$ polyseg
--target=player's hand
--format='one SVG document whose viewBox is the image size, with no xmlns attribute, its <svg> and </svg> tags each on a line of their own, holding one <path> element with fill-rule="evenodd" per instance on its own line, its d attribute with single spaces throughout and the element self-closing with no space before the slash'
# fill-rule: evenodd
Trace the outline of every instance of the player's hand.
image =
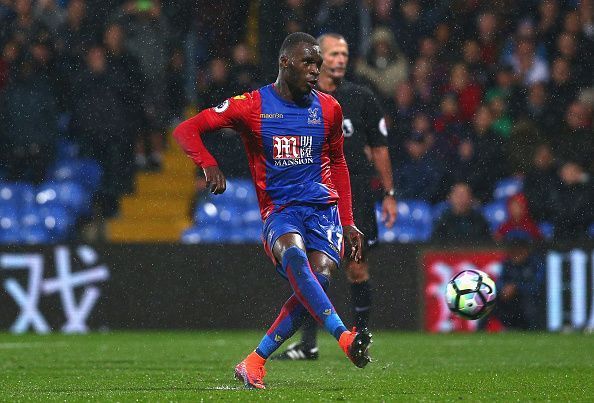
<svg viewBox="0 0 594 403">
<path fill-rule="evenodd" d="M 351 248 L 350 258 L 358 263 L 361 262 L 362 258 L 363 241 L 364 237 L 363 233 L 354 225 L 347 225 L 343 227 L 343 231 L 346 239 Z"/>
<path fill-rule="evenodd" d="M 226 180 L 224 175 L 218 166 L 210 166 L 203 169 L 206 181 L 206 187 L 211 193 L 215 194 L 219 194 L 223 193 L 226 189 Z"/>
<path fill-rule="evenodd" d="M 381 218 L 387 228 L 391 228 L 394 224 L 397 217 L 397 203 L 395 198 L 391 196 L 386 196 L 383 200 L 382 205 L 382 209 Z"/>
</svg>

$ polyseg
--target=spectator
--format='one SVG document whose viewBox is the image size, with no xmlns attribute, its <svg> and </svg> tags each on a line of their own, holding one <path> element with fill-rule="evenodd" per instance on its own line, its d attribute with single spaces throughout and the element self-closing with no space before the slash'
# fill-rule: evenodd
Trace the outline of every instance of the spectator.
<svg viewBox="0 0 594 403">
<path fill-rule="evenodd" d="M 244 43 L 240 43 L 233 48 L 232 53 L 232 65 L 229 73 L 233 93 L 240 94 L 258 88 L 261 84 L 261 78 L 262 74 L 260 68 L 255 62 L 252 50 Z"/>
<path fill-rule="evenodd" d="M 496 285 L 498 292 L 498 301 L 493 315 L 498 318 L 507 328 L 521 330 L 535 330 L 542 328 L 542 321 L 539 315 L 538 308 L 543 301 L 545 269 L 544 260 L 538 253 L 534 251 L 529 238 L 525 238 L 520 234 L 514 234 L 510 233 L 505 239 L 507 250 L 507 256 L 502 265 L 502 271 Z"/>
<path fill-rule="evenodd" d="M 548 89 L 551 100 L 555 105 L 568 105 L 575 100 L 577 93 L 577 88 L 571 77 L 571 67 L 569 63 L 566 59 L 559 57 L 554 60 L 552 66 L 552 74 Z M 560 120 L 562 118 L 562 114 L 555 114 L 555 117 Z"/>
<path fill-rule="evenodd" d="M 555 114 L 553 108 L 551 108 L 546 87 L 544 83 L 533 83 L 528 89 L 527 97 L 518 118 L 527 120 L 541 131 L 549 130 L 550 128 L 555 126 L 557 121 L 553 117 Z M 555 105 L 557 103 L 553 101 Z"/>
<path fill-rule="evenodd" d="M 230 74 L 227 61 L 221 58 L 213 58 L 209 64 L 208 72 L 201 77 L 198 90 L 199 90 L 199 108 L 202 109 L 215 106 L 222 102 L 227 98 L 234 95 L 234 88 L 232 87 L 229 75 Z"/>
<path fill-rule="evenodd" d="M 482 91 L 480 87 L 477 83 L 473 82 L 468 72 L 468 68 L 465 64 L 459 63 L 452 67 L 450 75 L 450 80 L 442 93 L 455 93 L 458 99 L 458 106 L 460 118 L 463 122 L 470 122 L 481 101 Z"/>
<path fill-rule="evenodd" d="M 587 235 L 587 230 L 589 226 L 594 220 L 594 207 L 593 184 L 589 175 L 585 173 L 582 167 L 576 162 L 570 161 L 562 164 L 559 171 L 560 185 L 550 194 L 552 211 L 552 220 L 555 230 L 555 239 L 570 240 L 584 239 Z"/>
<path fill-rule="evenodd" d="M 67 11 L 65 19 L 58 29 L 58 37 L 56 47 L 63 59 L 65 74 L 70 74 L 80 68 L 84 62 L 83 58 L 88 46 L 94 41 L 94 33 L 88 29 L 86 3 L 82 0 L 71 0 L 68 4 Z"/>
<path fill-rule="evenodd" d="M 467 184 L 459 182 L 452 187 L 449 196 L 449 207 L 440 217 L 435 224 L 432 240 L 438 242 L 458 242 L 475 243 L 490 240 L 489 228 L 487 223 L 481 213 L 473 208 L 473 197 L 471 188 Z"/>
<path fill-rule="evenodd" d="M 551 149 L 548 144 L 544 143 L 537 146 L 531 155 L 531 164 L 524 178 L 524 192 L 526 196 L 528 204 L 528 210 L 532 212 L 533 217 L 538 221 L 549 221 L 553 212 L 547 195 L 552 194 L 559 186 L 554 157 Z"/>
<path fill-rule="evenodd" d="M 479 43 L 474 39 L 465 40 L 462 51 L 463 53 L 463 60 L 468 69 L 471 81 L 476 83 L 484 88 L 489 78 L 489 71 L 487 66 L 481 56 L 481 51 Z"/>
<path fill-rule="evenodd" d="M 424 133 L 413 129 L 404 143 L 405 152 L 403 160 L 396 171 L 395 176 L 395 186 L 399 198 L 404 199 L 422 199 L 428 201 L 435 201 L 437 196 L 443 174 L 442 170 L 438 162 L 436 162 L 429 152 L 429 147 L 430 141 Z"/>
<path fill-rule="evenodd" d="M 432 70 L 432 65 L 429 59 L 422 57 L 416 59 L 413 67 L 411 77 L 411 82 L 420 104 L 426 108 L 430 108 L 434 106 L 433 94 L 434 90 L 434 84 Z"/>
<path fill-rule="evenodd" d="M 499 53 L 498 24 L 496 15 L 493 12 L 487 11 L 481 14 L 480 14 L 477 20 L 478 39 L 480 50 L 481 60 L 488 66 L 492 66 L 496 64 Z"/>
<path fill-rule="evenodd" d="M 565 116 L 565 121 L 557 135 L 553 140 L 554 152 L 556 156 L 562 160 L 569 160 L 576 161 L 591 172 L 594 172 L 594 162 L 592 149 L 594 151 L 594 138 L 592 132 L 591 118 L 592 114 L 591 109 L 584 103 L 577 101 L 568 106 Z"/>
<path fill-rule="evenodd" d="M 55 0 L 38 0 L 33 7 L 33 17 L 38 20 L 48 27 L 51 30 L 53 34 L 57 33 L 58 29 L 64 22 L 66 18 L 66 11 L 58 5 Z"/>
<path fill-rule="evenodd" d="M 146 85 L 141 101 L 148 127 L 145 140 L 136 143 L 136 158 L 139 168 L 159 170 L 162 162 L 163 138 L 167 124 L 166 109 L 166 89 L 167 83 L 166 70 L 169 57 L 168 37 L 169 33 L 169 25 L 162 13 L 161 5 L 159 0 L 155 0 L 148 2 L 129 1 L 124 3 L 116 17 L 126 33 L 126 48 L 139 62 L 140 68 Z M 150 155 L 146 150 L 150 148 Z"/>
<path fill-rule="evenodd" d="M 124 191 L 128 193 L 133 190 L 133 178 L 135 167 L 134 145 L 142 140 L 142 133 L 147 130 L 140 100 L 144 91 L 144 79 L 137 59 L 126 50 L 124 45 L 125 39 L 125 33 L 120 24 L 112 23 L 105 29 L 103 40 L 108 67 L 114 77 L 124 77 L 128 83 L 121 88 L 127 118 L 125 129 L 129 140 L 122 142 L 122 165 L 123 173 L 122 178 Z"/>
<path fill-rule="evenodd" d="M 511 117 L 508 112 L 507 105 L 502 97 L 494 96 L 489 101 L 489 108 L 492 114 L 493 118 L 493 122 L 491 126 L 492 130 L 498 135 L 503 138 L 508 139 L 511 133 L 513 123 Z"/>
<path fill-rule="evenodd" d="M 418 112 L 419 107 L 416 101 L 414 90 L 409 82 L 406 81 L 399 84 L 396 88 L 394 96 L 394 105 L 388 108 L 391 125 L 390 135 L 388 138 L 390 148 L 396 151 L 402 143 L 406 136 L 412 129 L 411 123 L 415 114 Z M 395 153 L 393 151 L 390 157 L 394 157 Z"/>
<path fill-rule="evenodd" d="M 485 99 L 488 103 L 493 97 L 501 97 L 505 102 L 508 110 L 513 113 L 517 114 L 517 111 L 521 110 L 521 105 L 523 98 L 520 87 L 514 82 L 513 67 L 504 65 L 498 68 L 495 74 L 495 84 L 485 93 Z"/>
<path fill-rule="evenodd" d="M 405 0 L 400 3 L 400 9 L 393 28 L 394 36 L 398 42 L 398 46 L 403 49 L 407 58 L 414 58 L 418 52 L 419 39 L 424 36 L 427 31 L 426 23 L 423 19 L 421 6 L 419 0 Z"/>
<path fill-rule="evenodd" d="M 574 36 L 567 32 L 562 32 L 557 39 L 557 57 L 563 57 L 570 64 L 571 74 L 576 84 L 581 87 L 591 85 L 592 83 L 592 71 L 590 68 L 590 61 L 585 58 L 580 57 L 578 50 L 578 45 Z"/>
<path fill-rule="evenodd" d="M 395 43 L 394 36 L 388 29 L 382 28 L 378 28 L 373 32 L 371 40 L 372 47 L 366 61 L 360 58 L 356 65 L 356 74 L 361 78 L 366 81 L 385 99 L 390 99 L 394 91 L 398 84 L 406 80 L 408 73 L 408 63 L 404 55 L 400 52 Z"/>
<path fill-rule="evenodd" d="M 128 117 L 127 112 L 126 99 L 130 92 L 128 79 L 117 70 L 109 69 L 104 48 L 100 46 L 94 46 L 89 49 L 86 56 L 84 69 L 80 71 L 72 85 L 72 96 L 71 100 L 72 120 L 71 128 L 74 136 L 81 146 L 81 152 L 86 156 L 96 159 L 101 165 L 104 171 L 102 186 L 98 199 L 102 214 L 106 217 L 111 217 L 117 212 L 119 196 L 125 191 L 125 182 L 122 177 L 126 174 L 126 151 L 132 141 L 130 133 L 126 130 Z"/>
<path fill-rule="evenodd" d="M 527 198 L 524 194 L 520 193 L 509 198 L 507 204 L 508 220 L 503 223 L 496 231 L 494 235 L 494 240 L 501 241 L 504 239 L 510 234 L 521 234 L 529 239 L 533 241 L 541 240 L 542 236 L 541 232 L 531 216 L 529 211 Z"/>
<path fill-rule="evenodd" d="M 0 97 L 0 133 L 4 133 L 0 153 L 4 155 L 9 180 L 18 180 L 39 183 L 44 179 L 47 168 L 54 158 L 54 143 L 57 136 L 57 103 L 48 76 L 41 71 L 39 63 L 30 55 L 26 55 L 24 59 L 17 61 L 20 67 L 12 81 L 5 90 Z"/>
<path fill-rule="evenodd" d="M 544 44 L 548 56 L 552 55 L 555 47 L 555 39 L 559 32 L 559 24 L 560 20 L 559 15 L 559 5 L 557 0 L 544 0 L 538 5 L 539 19 L 536 29 L 537 37 Z"/>
<path fill-rule="evenodd" d="M 515 50 L 511 58 L 511 63 L 514 69 L 518 82 L 528 85 L 538 82 L 546 82 L 549 78 L 549 70 L 546 61 L 536 54 L 535 45 L 534 41 L 530 38 L 521 38 L 517 43 Z"/>
<path fill-rule="evenodd" d="M 440 113 L 436 118 L 434 123 L 435 135 L 435 143 L 432 151 L 438 158 L 449 167 L 452 162 L 455 158 L 457 148 L 461 138 L 465 136 L 467 131 L 461 122 L 459 117 L 458 102 L 455 94 L 447 94 L 442 99 L 440 107 Z"/>
<path fill-rule="evenodd" d="M 452 176 L 454 181 L 466 182 L 473 188 L 480 201 L 488 201 L 491 197 L 494 184 L 505 175 L 505 167 L 504 140 L 491 129 L 493 119 L 489 107 L 482 106 L 478 109 L 473 121 L 472 129 L 467 137 L 461 141 L 458 147 L 458 153 L 452 169 Z"/>
</svg>

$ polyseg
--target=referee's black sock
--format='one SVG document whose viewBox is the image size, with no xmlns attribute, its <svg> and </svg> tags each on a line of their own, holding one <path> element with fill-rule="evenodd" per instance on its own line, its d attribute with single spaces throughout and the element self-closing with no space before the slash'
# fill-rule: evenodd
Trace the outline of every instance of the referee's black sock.
<svg viewBox="0 0 594 403">
<path fill-rule="evenodd" d="M 355 323 L 357 329 L 367 328 L 372 299 L 372 289 L 369 280 L 366 281 L 358 283 L 351 283 L 351 290 Z"/>
<path fill-rule="evenodd" d="M 301 342 L 305 350 L 310 350 L 317 347 L 317 323 L 310 314 L 307 314 L 302 326 L 302 337 Z"/>
</svg>

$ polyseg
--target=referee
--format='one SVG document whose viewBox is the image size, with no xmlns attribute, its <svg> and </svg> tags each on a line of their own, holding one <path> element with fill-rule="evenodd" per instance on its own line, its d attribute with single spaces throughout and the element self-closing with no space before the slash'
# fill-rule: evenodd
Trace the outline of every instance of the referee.
<svg viewBox="0 0 594 403">
<path fill-rule="evenodd" d="M 382 220 L 391 228 L 396 218 L 396 202 L 394 194 L 392 171 L 388 149 L 386 125 L 382 109 L 371 90 L 366 87 L 344 80 L 349 54 L 348 44 L 342 35 L 331 33 L 327 33 L 318 38 L 323 58 L 323 62 L 318 80 L 318 89 L 335 97 L 343 108 L 344 151 L 350 174 L 353 201 L 352 203 L 355 222 L 367 239 L 367 245 L 371 246 L 377 243 L 377 225 L 375 215 L 375 197 L 370 188 L 370 180 L 376 173 L 379 177 L 384 191 L 382 206 Z M 366 259 L 358 263 L 348 258 L 346 266 L 347 277 L 351 285 L 351 298 L 357 330 L 366 328 L 369 316 L 372 289 L 369 280 L 369 267 Z M 272 358 L 297 360 L 318 358 L 317 335 L 317 325 L 309 315 L 304 323 L 301 342 L 290 345 L 287 350 Z"/>
</svg>

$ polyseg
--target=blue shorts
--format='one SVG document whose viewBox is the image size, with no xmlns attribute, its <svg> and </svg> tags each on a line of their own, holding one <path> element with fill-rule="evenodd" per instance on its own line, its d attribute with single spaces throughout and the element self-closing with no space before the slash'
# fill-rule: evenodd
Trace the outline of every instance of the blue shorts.
<svg viewBox="0 0 594 403">
<path fill-rule="evenodd" d="M 315 250 L 325 253 L 339 266 L 343 251 L 343 232 L 338 213 L 338 207 L 334 205 L 291 205 L 278 212 L 273 213 L 265 220 L 263 228 L 263 237 L 264 247 L 266 252 L 282 275 L 282 262 L 277 262 L 272 251 L 274 244 L 280 236 L 289 233 L 295 233 L 300 234 L 305 243 L 306 251 Z"/>
</svg>

